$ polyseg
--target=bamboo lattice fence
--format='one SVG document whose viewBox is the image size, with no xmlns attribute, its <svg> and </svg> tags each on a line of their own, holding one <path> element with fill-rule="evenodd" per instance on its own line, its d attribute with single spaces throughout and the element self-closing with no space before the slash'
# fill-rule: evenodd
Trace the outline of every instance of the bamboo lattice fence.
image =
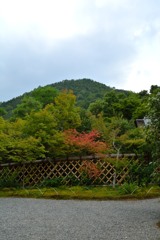
<svg viewBox="0 0 160 240">
<path fill-rule="evenodd" d="M 0 181 L 15 181 L 21 186 L 26 187 L 43 186 L 43 182 L 50 180 L 59 179 L 61 184 L 69 184 L 71 180 L 75 180 L 80 183 L 84 183 L 84 177 L 88 178 L 90 184 L 109 185 L 113 184 L 114 173 L 115 175 L 115 169 L 114 165 L 99 157 L 88 157 L 84 157 L 81 159 L 57 160 L 41 160 L 29 163 L 22 163 L 0 164 Z M 122 184 L 125 180 L 128 175 L 128 167 L 124 166 L 121 170 L 116 173 L 116 184 Z"/>
</svg>

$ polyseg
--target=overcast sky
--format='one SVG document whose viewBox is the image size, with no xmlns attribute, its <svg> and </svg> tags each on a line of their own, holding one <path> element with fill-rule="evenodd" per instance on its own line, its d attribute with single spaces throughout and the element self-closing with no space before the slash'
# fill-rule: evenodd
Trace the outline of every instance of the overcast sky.
<svg viewBox="0 0 160 240">
<path fill-rule="evenodd" d="M 89 78 L 105 84 L 109 86 L 138 92 L 142 90 L 149 90 L 151 85 L 160 85 L 160 0 L 13 0 L 0 0 L 0 101 L 6 101 L 14 97 L 18 96 L 39 86 L 43 86 L 66 79 L 72 79 Z"/>
</svg>

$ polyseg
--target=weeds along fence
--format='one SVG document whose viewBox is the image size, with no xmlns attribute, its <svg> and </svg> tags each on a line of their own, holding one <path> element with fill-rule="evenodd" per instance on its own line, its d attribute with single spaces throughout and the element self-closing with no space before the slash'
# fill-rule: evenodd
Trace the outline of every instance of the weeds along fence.
<svg viewBox="0 0 160 240">
<path fill-rule="evenodd" d="M 120 185 L 133 176 L 130 176 L 130 172 L 129 161 L 123 159 L 135 159 L 134 153 L 129 155 L 120 155 L 118 165 L 116 161 L 116 155 L 108 155 L 105 159 L 98 156 L 90 156 L 78 158 L 62 159 L 53 160 L 51 159 L 42 160 L 38 160 L 34 162 L 28 162 L 0 164 L 0 187 L 33 187 L 37 186 L 42 187 L 54 187 L 60 185 L 112 185 L 116 174 L 116 184 Z M 135 165 L 135 170 L 140 169 L 140 165 Z"/>
</svg>

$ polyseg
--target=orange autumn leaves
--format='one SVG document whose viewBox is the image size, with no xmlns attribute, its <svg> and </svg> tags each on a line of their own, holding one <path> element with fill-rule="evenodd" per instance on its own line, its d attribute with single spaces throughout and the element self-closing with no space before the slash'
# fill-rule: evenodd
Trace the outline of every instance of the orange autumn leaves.
<svg viewBox="0 0 160 240">
<path fill-rule="evenodd" d="M 101 141 L 99 132 L 96 130 L 92 130 L 91 132 L 87 133 L 86 132 L 80 133 L 75 129 L 70 129 L 65 131 L 64 132 L 65 144 L 69 153 L 89 154 L 93 154 L 105 152 L 106 151 L 108 147 L 105 142 Z"/>
</svg>

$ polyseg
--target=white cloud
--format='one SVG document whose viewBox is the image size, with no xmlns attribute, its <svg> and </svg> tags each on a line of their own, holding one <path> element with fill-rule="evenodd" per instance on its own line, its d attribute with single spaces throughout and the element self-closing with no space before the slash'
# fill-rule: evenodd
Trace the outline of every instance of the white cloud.
<svg viewBox="0 0 160 240">
<path fill-rule="evenodd" d="M 85 18 L 85 25 L 83 19 L 81 24 L 77 16 L 79 10 L 83 9 L 84 1 L 76 0 L 77 1 L 71 0 L 26 0 L 4 0 L 6 1 L 1 0 L 0 17 L 1 21 L 5 24 L 5 29 L 2 29 L 3 35 L 8 34 L 17 37 L 23 37 L 28 38 L 28 36 L 39 37 L 45 40 L 52 41 L 58 39 L 65 39 L 69 37 L 72 37 L 77 34 L 83 34 L 87 32 L 90 28 L 90 24 L 89 19 Z"/>
<path fill-rule="evenodd" d="M 139 44 L 138 49 L 138 53 L 135 60 L 132 63 L 129 69 L 128 74 L 126 81 L 123 86 L 126 89 L 132 90 L 138 92 L 144 89 L 145 90 L 149 90 L 152 84 L 153 85 L 160 85 L 160 45 L 159 47 L 160 39 L 160 32 L 158 32 L 152 37 L 147 39 L 143 39 L 143 41 Z"/>
<path fill-rule="evenodd" d="M 129 0 L 95 0 L 95 3 L 97 7 L 100 7 L 109 6 L 113 8 L 116 8 L 127 5 L 128 1 Z"/>
<path fill-rule="evenodd" d="M 160 4 L 155 0 L 133 0 L 49 0 L 0 0 L 0 49 L 1 53 L 0 58 L 0 82 L 2 91 L 1 96 L 2 99 L 9 99 L 29 90 L 33 87 L 40 85 L 44 85 L 65 79 L 85 77 L 93 78 L 94 80 L 99 81 L 111 86 L 138 91 L 145 89 L 149 89 L 152 84 L 159 84 L 160 44 L 160 17 L 159 12 Z M 15 90 L 19 87 L 19 91 Z"/>
</svg>

